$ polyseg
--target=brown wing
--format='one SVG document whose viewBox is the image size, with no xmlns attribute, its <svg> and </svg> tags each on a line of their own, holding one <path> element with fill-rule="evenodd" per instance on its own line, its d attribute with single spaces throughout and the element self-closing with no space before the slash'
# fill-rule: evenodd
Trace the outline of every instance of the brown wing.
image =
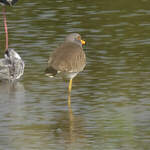
<svg viewBox="0 0 150 150">
<path fill-rule="evenodd" d="M 57 70 L 57 71 L 78 72 L 82 71 L 85 66 L 86 62 L 86 58 L 85 54 L 83 50 L 80 46 L 75 43 L 68 42 L 63 44 L 53 52 L 49 59 L 49 63 L 48 61 L 49 66 L 50 66 Z"/>
</svg>

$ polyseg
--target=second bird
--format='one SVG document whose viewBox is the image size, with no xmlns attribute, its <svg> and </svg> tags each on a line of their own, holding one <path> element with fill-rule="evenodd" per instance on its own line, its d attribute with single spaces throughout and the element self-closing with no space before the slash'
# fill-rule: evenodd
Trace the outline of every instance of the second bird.
<svg viewBox="0 0 150 150">
<path fill-rule="evenodd" d="M 48 62 L 48 66 L 45 72 L 47 76 L 52 77 L 56 76 L 58 74 L 69 79 L 70 79 L 68 90 L 70 96 L 72 85 L 72 80 L 79 72 L 83 71 L 84 68 L 86 64 L 86 56 L 84 51 L 83 50 L 82 45 L 86 44 L 85 43 L 85 41 L 81 39 L 81 38 L 80 34 L 76 33 L 71 33 L 73 34 L 69 34 L 65 39 L 64 43 L 61 44 L 52 54 L 49 58 Z M 68 103 L 70 103 L 69 101 Z"/>
<path fill-rule="evenodd" d="M 3 5 L 7 5 L 11 6 L 15 4 L 18 0 L 0 0 L 0 4 Z"/>
</svg>

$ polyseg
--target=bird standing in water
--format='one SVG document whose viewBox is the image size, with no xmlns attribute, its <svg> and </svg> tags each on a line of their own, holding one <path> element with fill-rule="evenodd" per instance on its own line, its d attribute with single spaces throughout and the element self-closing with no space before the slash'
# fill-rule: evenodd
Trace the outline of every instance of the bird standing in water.
<svg viewBox="0 0 150 150">
<path fill-rule="evenodd" d="M 4 23 L 6 38 L 6 39 L 5 56 L 4 54 L 5 58 L 0 59 L 0 80 L 6 80 L 13 81 L 18 79 L 23 75 L 24 71 L 24 66 L 25 66 L 23 61 L 20 56 L 16 51 L 13 50 L 15 49 L 9 49 L 8 46 L 8 31 L 7 27 L 6 12 L 5 7 L 6 5 L 11 6 L 12 6 L 19 0 L 0 0 L 0 3 L 3 7 L 3 13 Z"/>
<path fill-rule="evenodd" d="M 12 6 L 19 0 L 0 0 L 0 3 L 3 7 L 3 12 L 4 24 L 5 28 L 6 40 L 6 46 L 5 51 L 7 51 L 8 47 L 8 34 L 7 23 L 6 14 L 5 5 Z"/>
<path fill-rule="evenodd" d="M 6 80 L 13 81 L 18 79 L 23 75 L 24 71 L 24 66 L 25 66 L 23 61 L 17 52 L 16 52 L 12 49 L 7 49 L 5 52 L 5 58 L 0 59 L 0 80 Z"/>
<path fill-rule="evenodd" d="M 69 79 L 70 80 L 68 90 L 69 94 L 68 95 L 68 105 L 70 106 L 71 104 L 70 97 L 72 86 L 72 80 L 79 72 L 83 71 L 84 68 L 86 64 L 86 56 L 83 50 L 82 45 L 86 44 L 85 43 L 85 41 L 81 39 L 81 38 L 80 34 L 76 33 L 71 33 L 73 34 L 69 34 L 65 39 L 64 43 L 59 46 L 52 54 L 49 58 L 48 62 L 48 66 L 45 72 L 47 76 L 52 77 L 56 76 L 58 74 L 62 75 L 64 77 Z"/>
</svg>

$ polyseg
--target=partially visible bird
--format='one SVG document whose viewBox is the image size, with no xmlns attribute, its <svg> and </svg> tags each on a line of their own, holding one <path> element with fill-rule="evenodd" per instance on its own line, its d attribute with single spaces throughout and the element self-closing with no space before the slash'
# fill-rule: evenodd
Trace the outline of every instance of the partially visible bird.
<svg viewBox="0 0 150 150">
<path fill-rule="evenodd" d="M 0 4 L 3 5 L 7 5 L 11 6 L 15 4 L 18 0 L 0 0 Z"/>
<path fill-rule="evenodd" d="M 5 52 L 4 58 L 5 56 L 5 58 L 0 59 L 0 80 L 6 80 L 13 81 L 18 79 L 23 75 L 24 71 L 24 62 L 21 58 L 19 54 L 13 49 L 7 49 Z"/>
<path fill-rule="evenodd" d="M 58 74 L 58 73 L 64 77 L 68 78 L 70 80 L 68 90 L 70 95 L 72 87 L 72 80 L 79 72 L 83 71 L 84 68 L 86 64 L 86 56 L 83 50 L 82 45 L 86 44 L 85 43 L 85 41 L 81 39 L 81 38 L 80 34 L 76 33 L 71 33 L 73 34 L 69 34 L 65 39 L 64 43 L 61 44 L 52 54 L 49 58 L 48 62 L 48 66 L 45 72 L 47 76 L 52 77 Z M 70 100 L 68 100 L 68 104 L 70 105 Z"/>
<path fill-rule="evenodd" d="M 7 23 L 6 14 L 5 5 L 11 6 L 15 4 L 18 0 L 0 0 L 0 3 L 3 7 L 4 5 L 3 10 L 3 16 L 5 29 L 6 39 L 6 46 L 5 50 L 9 49 L 8 48 L 8 34 Z"/>
</svg>

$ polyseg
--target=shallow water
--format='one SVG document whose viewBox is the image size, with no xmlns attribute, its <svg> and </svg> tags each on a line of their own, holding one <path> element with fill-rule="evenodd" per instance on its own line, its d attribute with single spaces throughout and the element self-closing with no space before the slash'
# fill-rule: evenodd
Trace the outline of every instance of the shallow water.
<svg viewBox="0 0 150 150">
<path fill-rule="evenodd" d="M 26 66 L 24 75 L 19 82 L 12 84 L 4 82 L 0 82 L 0 149 L 5 150 L 81 150 L 148 150 L 150 146 L 150 54 L 150 33 L 150 24 L 149 20 L 150 14 L 150 2 L 147 0 L 127 0 L 123 2 L 119 0 L 113 1 L 108 0 L 82 1 L 65 1 L 61 0 L 55 1 L 46 1 L 43 3 L 39 0 L 32 2 L 21 0 L 12 8 L 7 8 L 7 14 L 9 33 L 9 47 L 14 48 L 21 55 L 25 62 Z M 62 78 L 51 79 L 45 76 L 44 73 L 49 55 L 63 40 L 66 35 L 72 32 L 76 32 L 80 33 L 87 44 L 84 48 L 87 56 L 87 65 L 84 71 L 77 76 L 73 81 L 73 86 L 71 98 L 72 104 L 72 111 L 67 105 L 67 90 L 68 82 L 61 79 Z M 2 14 L 0 20 L 0 49 L 1 57 L 3 57 L 4 45 L 5 39 L 4 34 Z"/>
</svg>

